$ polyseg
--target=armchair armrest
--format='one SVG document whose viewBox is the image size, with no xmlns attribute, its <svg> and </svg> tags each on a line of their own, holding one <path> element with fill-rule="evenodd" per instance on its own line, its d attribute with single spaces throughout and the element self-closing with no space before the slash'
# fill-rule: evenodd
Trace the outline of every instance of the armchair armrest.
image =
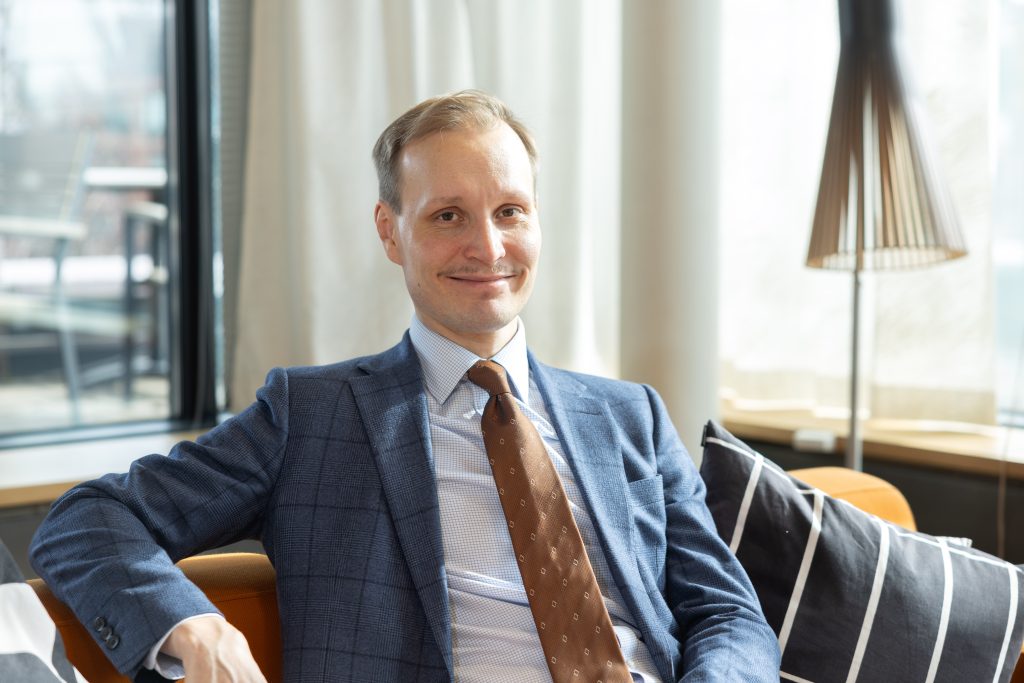
<svg viewBox="0 0 1024 683">
<path fill-rule="evenodd" d="M 245 635 L 255 659 L 270 682 L 281 681 L 281 643 L 274 570 L 266 556 L 250 553 L 227 553 L 196 556 L 178 563 L 183 573 L 203 591 L 231 623 Z M 90 683 L 121 683 L 129 680 L 119 674 L 70 610 L 54 596 L 40 579 L 29 581 L 59 630 L 69 659 Z"/>
<path fill-rule="evenodd" d="M 840 467 L 816 467 L 790 470 L 789 474 L 807 484 L 823 491 L 834 498 L 845 500 L 862 510 L 910 530 L 916 530 L 916 523 L 908 502 L 901 492 L 889 482 L 870 474 Z"/>
</svg>

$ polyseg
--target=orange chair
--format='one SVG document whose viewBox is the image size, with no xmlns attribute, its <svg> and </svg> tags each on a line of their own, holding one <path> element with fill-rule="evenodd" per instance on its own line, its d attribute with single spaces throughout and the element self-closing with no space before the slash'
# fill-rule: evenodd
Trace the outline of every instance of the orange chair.
<svg viewBox="0 0 1024 683">
<path fill-rule="evenodd" d="M 910 530 L 916 531 L 916 524 L 909 504 L 904 496 L 896 487 L 879 477 L 841 467 L 817 467 L 792 470 L 789 474 L 807 484 L 823 491 L 832 497 L 844 500 L 865 511 Z"/>
<path fill-rule="evenodd" d="M 187 577 L 199 586 L 230 622 L 242 631 L 259 666 L 271 683 L 282 680 L 281 644 L 274 570 L 266 556 L 250 553 L 199 555 L 184 560 L 178 565 Z M 29 581 L 60 631 L 68 658 L 90 683 L 129 683 L 129 679 L 119 674 L 90 635 L 65 605 L 57 600 L 41 580 L 34 579 Z"/>
</svg>

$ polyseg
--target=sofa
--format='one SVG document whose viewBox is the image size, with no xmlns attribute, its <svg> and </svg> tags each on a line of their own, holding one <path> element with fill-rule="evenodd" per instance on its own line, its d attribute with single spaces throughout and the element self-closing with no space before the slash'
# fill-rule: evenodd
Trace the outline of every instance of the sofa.
<svg viewBox="0 0 1024 683">
<path fill-rule="evenodd" d="M 229 621 L 243 632 L 258 663 L 270 682 L 281 681 L 282 668 L 274 570 L 265 556 L 251 553 L 226 553 L 197 556 L 183 560 L 179 565 L 182 571 L 207 594 Z M 916 527 L 911 508 L 903 495 L 892 485 L 873 475 L 835 467 L 796 469 L 789 473 L 807 484 L 893 523 L 912 530 Z M 90 683 L 128 681 L 113 668 L 94 639 L 74 617 L 68 608 L 58 601 L 40 579 L 29 581 L 60 631 L 69 659 Z M 1015 683 L 1024 683 L 1024 654 L 1010 679 Z"/>
</svg>

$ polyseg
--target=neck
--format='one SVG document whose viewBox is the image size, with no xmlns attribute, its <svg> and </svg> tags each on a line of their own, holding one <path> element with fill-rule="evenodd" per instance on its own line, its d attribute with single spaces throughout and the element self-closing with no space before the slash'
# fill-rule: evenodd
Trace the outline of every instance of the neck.
<svg viewBox="0 0 1024 683">
<path fill-rule="evenodd" d="M 425 327 L 483 359 L 490 359 L 509 343 L 518 330 L 519 323 L 518 317 L 499 330 L 480 333 L 460 333 L 438 325 L 432 321 L 423 317 L 418 317 Z"/>
</svg>

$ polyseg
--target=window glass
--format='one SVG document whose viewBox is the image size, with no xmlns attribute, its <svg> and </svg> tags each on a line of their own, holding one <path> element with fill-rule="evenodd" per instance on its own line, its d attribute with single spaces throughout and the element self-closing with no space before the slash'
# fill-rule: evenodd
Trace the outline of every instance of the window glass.
<svg viewBox="0 0 1024 683">
<path fill-rule="evenodd" d="M 861 302 L 860 415 L 900 429 L 912 423 L 986 425 L 1020 414 L 1024 393 L 1021 359 L 1024 342 L 1024 193 L 1024 96 L 1019 85 L 1024 77 L 1024 1 L 1008 0 L 992 2 L 908 0 L 898 3 L 900 66 L 940 180 L 948 188 L 968 249 L 968 257 L 915 270 L 865 273 Z M 841 424 L 849 412 L 852 303 L 852 275 L 847 271 L 825 272 L 805 267 L 840 47 L 836 5 L 809 0 L 775 1 L 729 0 L 723 4 L 723 100 L 721 197 L 722 251 L 721 375 L 726 409 L 807 414 Z"/>
<path fill-rule="evenodd" d="M 0 435 L 170 417 L 169 377 L 171 264 L 167 214 L 167 93 L 164 4 L 161 0 L 0 0 L 0 407 Z"/>
<path fill-rule="evenodd" d="M 993 252 L 996 284 L 997 324 L 998 392 L 1001 418 L 1003 422 L 1024 428 L 1024 193 L 1020 192 L 1024 185 L 1024 89 L 1020 88 L 1024 80 L 1024 3 L 1020 0 L 1002 0 L 999 7 L 1000 15 L 995 23 L 999 32 L 997 99 L 998 104 L 997 127 L 999 143 L 996 147 L 996 175 L 994 187 L 994 223 Z"/>
</svg>

